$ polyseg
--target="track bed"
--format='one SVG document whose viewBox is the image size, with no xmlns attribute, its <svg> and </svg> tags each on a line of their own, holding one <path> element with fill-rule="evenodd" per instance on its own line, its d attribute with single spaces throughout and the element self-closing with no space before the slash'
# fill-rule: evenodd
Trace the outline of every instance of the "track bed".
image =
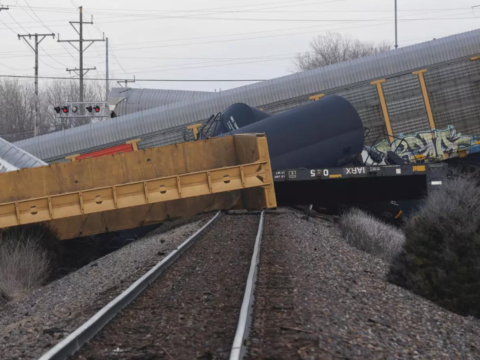
<svg viewBox="0 0 480 360">
<path fill-rule="evenodd" d="M 169 268 L 137 299 L 82 350 L 72 358 L 77 359 L 215 359 L 224 359 L 228 358 L 236 328 L 260 216 L 252 215 L 224 216 L 211 228 L 180 258 Z"/>
<path fill-rule="evenodd" d="M 252 326 L 250 334 L 248 359 L 276 360 L 353 359 L 479 359 L 478 339 L 480 335 L 480 322 L 451 313 L 403 289 L 386 282 L 384 278 L 388 270 L 388 264 L 345 244 L 341 239 L 335 224 L 307 217 L 297 212 L 289 212 L 277 215 L 266 214 Z"/>
</svg>

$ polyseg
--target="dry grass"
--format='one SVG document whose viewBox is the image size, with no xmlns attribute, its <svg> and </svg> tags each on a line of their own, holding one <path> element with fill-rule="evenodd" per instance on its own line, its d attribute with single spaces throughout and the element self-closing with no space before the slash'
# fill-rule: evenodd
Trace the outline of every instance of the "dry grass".
<svg viewBox="0 0 480 360">
<path fill-rule="evenodd" d="M 7 300 L 14 300 L 22 297 L 44 284 L 48 279 L 50 272 L 50 257 L 47 251 L 41 245 L 41 238 L 25 232 L 20 233 L 20 238 L 11 239 L 11 235 L 3 235 L 0 241 L 0 296 Z"/>
<path fill-rule="evenodd" d="M 405 237 L 402 231 L 377 219 L 371 215 L 364 212 L 358 209 L 352 209 L 343 214 L 340 220 L 340 226 L 344 240 L 349 244 L 361 250 L 390 262 L 401 252 L 403 243 L 405 242 Z"/>
</svg>

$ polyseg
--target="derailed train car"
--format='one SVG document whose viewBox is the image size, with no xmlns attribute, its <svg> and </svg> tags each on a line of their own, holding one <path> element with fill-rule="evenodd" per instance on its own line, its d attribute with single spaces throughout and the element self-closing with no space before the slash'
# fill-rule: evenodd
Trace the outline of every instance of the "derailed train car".
<svg viewBox="0 0 480 360">
<path fill-rule="evenodd" d="M 265 133 L 268 140 L 270 156 L 273 170 L 300 168 L 314 168 L 337 167 L 352 163 L 362 151 L 364 146 L 364 129 L 359 114 L 351 104 L 343 98 L 338 96 L 329 96 L 321 100 L 272 116 L 266 113 L 250 108 L 244 104 L 235 104 L 224 111 L 219 121 L 221 125 L 213 135 L 230 134 Z"/>
<path fill-rule="evenodd" d="M 355 206 L 365 208 L 386 218 L 396 220 L 419 204 L 426 194 L 441 185 L 446 177 L 446 164 L 425 165 L 408 164 L 393 152 L 389 151 L 385 158 L 386 166 L 366 166 L 361 154 L 364 149 L 365 130 L 357 110 L 345 99 L 338 96 L 328 96 L 318 101 L 275 115 L 271 115 L 243 104 L 233 104 L 215 118 L 213 123 L 209 123 L 203 128 L 212 129 L 211 136 L 223 136 L 231 134 L 265 133 L 268 139 L 271 162 L 274 173 L 277 200 L 280 205 L 311 205 L 324 208 L 335 213 L 346 207 Z M 380 154 L 372 151 L 370 155 L 380 157 Z M 201 136 L 206 136 L 205 132 L 201 130 Z"/>
<path fill-rule="evenodd" d="M 126 93 L 133 93 L 123 100 L 116 96 L 116 107 L 141 110 L 108 121 L 98 122 L 21 141 L 16 145 L 43 160 L 49 162 L 63 161 L 69 155 L 95 151 L 121 144 L 133 139 L 141 139 L 137 145 L 140 149 L 177 143 L 183 140 L 183 132 L 188 128 L 204 123 L 209 116 L 225 109 L 232 104 L 241 102 L 271 114 L 276 114 L 308 103 L 315 99 L 334 94 L 344 97 L 352 104 L 360 115 L 364 126 L 369 129 L 367 140 L 368 145 L 382 144 L 381 148 L 396 149 L 395 137 L 426 131 L 444 130 L 452 125 L 459 134 L 475 136 L 480 134 L 480 56 L 480 30 L 468 32 L 367 57 L 215 93 L 195 94 L 180 94 L 165 90 L 121 90 Z"/>
</svg>

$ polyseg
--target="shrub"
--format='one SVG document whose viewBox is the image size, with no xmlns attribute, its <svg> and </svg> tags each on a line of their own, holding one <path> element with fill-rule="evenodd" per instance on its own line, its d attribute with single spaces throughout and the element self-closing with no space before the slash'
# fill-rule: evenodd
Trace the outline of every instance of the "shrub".
<svg viewBox="0 0 480 360">
<path fill-rule="evenodd" d="M 404 239 L 403 233 L 398 229 L 379 220 L 373 216 L 359 209 L 351 209 L 342 215 L 340 221 L 340 226 L 343 237 L 348 244 L 373 255 L 380 257 L 387 261 L 391 261 L 401 250 Z"/>
<path fill-rule="evenodd" d="M 47 228 L 42 226 L 34 225 L 36 226 L 26 226 L 7 229 L 0 233 L 0 296 L 7 300 L 17 299 L 21 297 L 44 284 L 49 277 L 53 259 L 57 253 L 57 239 L 54 232 Z"/>
<path fill-rule="evenodd" d="M 406 241 L 401 252 L 392 262 L 388 276 L 388 280 L 393 283 L 406 288 L 452 311 L 464 315 L 480 316 L 480 190 L 473 179 L 458 178 L 444 183 L 441 189 L 430 194 L 425 203 L 414 216 L 408 222 L 405 227 Z"/>
</svg>

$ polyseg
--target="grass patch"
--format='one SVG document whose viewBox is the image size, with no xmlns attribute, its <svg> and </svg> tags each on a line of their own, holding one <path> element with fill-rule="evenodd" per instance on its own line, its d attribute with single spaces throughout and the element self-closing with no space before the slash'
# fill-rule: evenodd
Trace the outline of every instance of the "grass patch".
<svg viewBox="0 0 480 360">
<path fill-rule="evenodd" d="M 340 219 L 340 227 L 344 240 L 350 245 L 375 256 L 377 256 L 388 262 L 392 261 L 400 252 L 405 239 L 402 231 L 391 225 L 385 223 L 373 216 L 359 209 L 354 208 L 344 213 Z"/>
<path fill-rule="evenodd" d="M 0 297 L 7 301 L 21 298 L 27 295 L 47 282 L 50 276 L 53 267 L 57 260 L 57 239 L 55 233 L 46 227 L 37 225 L 31 225 L 12 228 L 4 230 L 0 233 Z"/>
</svg>

